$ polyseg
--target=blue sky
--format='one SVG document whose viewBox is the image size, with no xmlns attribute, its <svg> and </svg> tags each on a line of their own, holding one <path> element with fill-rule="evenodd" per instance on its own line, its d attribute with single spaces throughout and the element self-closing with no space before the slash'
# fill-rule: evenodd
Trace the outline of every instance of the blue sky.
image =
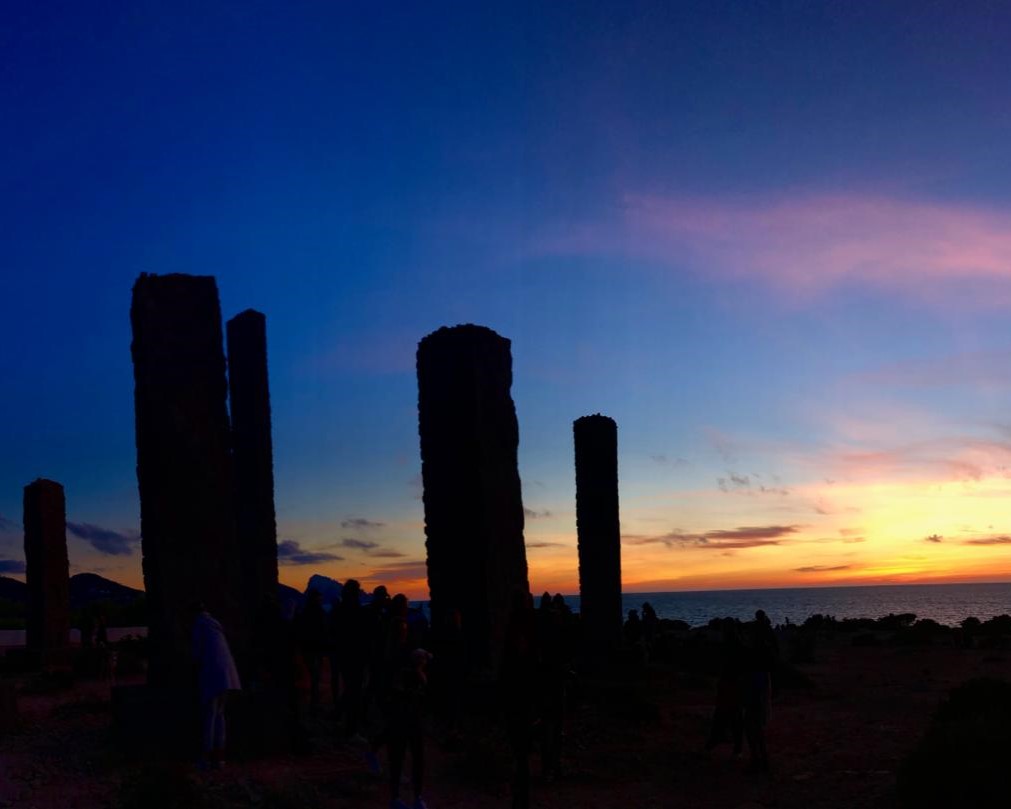
<svg viewBox="0 0 1011 809">
<path fill-rule="evenodd" d="M 421 590 L 423 550 L 413 359 L 417 339 L 443 324 L 477 321 L 512 339 L 532 585 L 571 590 L 575 577 L 571 420 L 601 411 L 619 421 L 626 586 L 688 587 L 1011 576 L 997 506 L 1007 483 L 1011 288 L 1010 9 L 987 3 L 735 3 L 369 4 L 145 3 L 15 5 L 0 29 L 0 188 L 0 448 L 0 561 L 18 567 L 21 488 L 39 475 L 65 483 L 70 520 L 121 535 L 115 555 L 84 528 L 70 538 L 72 563 L 134 584 L 140 580 L 128 312 L 130 289 L 139 272 L 215 274 L 226 319 L 249 306 L 267 313 L 280 537 L 317 556 L 313 565 L 284 565 L 281 577 L 298 586 L 315 570 Z"/>
</svg>

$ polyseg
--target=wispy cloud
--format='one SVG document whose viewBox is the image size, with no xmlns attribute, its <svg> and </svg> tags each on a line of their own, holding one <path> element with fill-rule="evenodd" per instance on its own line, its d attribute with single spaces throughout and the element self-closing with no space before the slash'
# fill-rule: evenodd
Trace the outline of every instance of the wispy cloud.
<svg viewBox="0 0 1011 809">
<path fill-rule="evenodd" d="M 369 551 L 379 547 L 379 543 L 374 541 L 355 539 L 357 538 L 343 538 L 339 544 L 343 547 L 351 549 Z"/>
<path fill-rule="evenodd" d="M 67 529 L 71 534 L 89 543 L 94 549 L 103 554 L 110 555 L 130 555 L 140 540 L 140 533 L 124 533 L 88 523 L 67 522 Z"/>
<path fill-rule="evenodd" d="M 528 549 L 539 549 L 555 547 L 571 547 L 563 543 L 559 542 L 541 541 L 535 541 L 531 542 L 526 542 L 524 546 Z"/>
<path fill-rule="evenodd" d="M 974 537 L 963 541 L 963 544 L 981 546 L 1004 545 L 1011 544 L 1011 536 L 1005 535 L 993 535 L 989 536 L 984 536 Z"/>
<path fill-rule="evenodd" d="M 734 493 L 750 495 L 763 494 L 773 494 L 786 497 L 790 493 L 787 488 L 779 485 L 779 480 L 774 475 L 769 486 L 762 482 L 762 476 L 756 473 L 750 475 L 728 471 L 727 476 L 717 478 L 717 485 L 720 490 L 726 493 Z"/>
<path fill-rule="evenodd" d="M 852 569 L 853 565 L 845 564 L 843 565 L 815 565 L 799 567 L 792 569 L 796 572 L 805 573 L 814 573 L 839 571 Z"/>
<path fill-rule="evenodd" d="M 524 507 L 523 511 L 526 518 L 530 519 L 549 518 L 552 516 L 552 511 L 546 510 L 538 511 Z"/>
<path fill-rule="evenodd" d="M 385 565 L 372 571 L 368 578 L 382 582 L 413 581 L 427 579 L 427 566 L 425 560 L 409 560 Z"/>
<path fill-rule="evenodd" d="M 340 524 L 342 528 L 349 529 L 367 529 L 380 528 L 385 526 L 385 522 L 373 521 L 365 518 L 353 517 L 342 520 Z"/>
<path fill-rule="evenodd" d="M 1005 304 L 1011 296 L 1011 288 L 1003 286 L 1003 294 L 995 296 L 993 287 L 971 290 L 969 282 L 1005 282 L 1011 278 L 1011 210 L 955 203 L 861 193 L 830 194 L 795 192 L 772 195 L 754 195 L 735 199 L 627 194 L 622 201 L 620 217 L 565 229 L 540 240 L 534 251 L 551 254 L 615 254 L 736 278 L 750 278 L 769 283 L 795 299 L 818 295 L 846 282 L 900 291 L 911 296 L 951 305 L 951 291 L 972 294 L 975 305 Z M 929 281 L 949 282 L 942 286 Z"/>
<path fill-rule="evenodd" d="M 924 538 L 925 542 L 938 544 L 943 542 L 943 537 L 938 534 L 932 534 Z"/>
<path fill-rule="evenodd" d="M 299 542 L 294 540 L 284 540 L 278 543 L 278 564 L 290 566 L 316 564 L 334 561 L 342 561 L 344 557 L 325 551 L 315 551 L 302 548 Z"/>
<path fill-rule="evenodd" d="M 333 547 L 341 547 L 356 551 L 362 551 L 366 556 L 377 558 L 399 558 L 406 555 L 398 550 L 383 547 L 377 542 L 369 540 L 363 540 L 355 538 L 344 538 Z"/>
<path fill-rule="evenodd" d="M 0 514 L 0 533 L 5 532 L 15 533 L 21 529 L 21 524 L 14 521 Z"/>
<path fill-rule="evenodd" d="M 975 482 L 991 476 L 1004 477 L 1011 464 L 1011 441 L 972 435 L 942 435 L 937 437 L 903 443 L 887 443 L 873 438 L 830 448 L 810 456 L 807 463 L 820 470 L 828 470 L 837 477 L 848 480 L 941 479 L 966 482 Z"/>
<path fill-rule="evenodd" d="M 26 567 L 26 563 L 20 560 L 0 559 L 0 574 L 21 574 L 25 573 Z"/>
<path fill-rule="evenodd" d="M 664 466 L 678 467 L 687 465 L 690 463 L 686 459 L 679 457 L 670 458 L 667 454 L 651 454 L 649 457 L 653 462 L 659 465 Z"/>
<path fill-rule="evenodd" d="M 985 387 L 990 388 L 1011 386 L 1011 374 L 1007 373 L 1011 365 L 1011 350 L 1004 351 L 972 352 L 925 359 L 912 359 L 886 365 L 854 376 L 855 380 L 877 386 L 887 385 L 900 387 L 923 388 L 969 385 L 975 388 Z"/>
<path fill-rule="evenodd" d="M 659 536 L 626 535 L 622 538 L 627 544 L 636 545 L 663 544 L 668 547 L 687 548 L 691 547 L 715 550 L 732 550 L 781 544 L 792 535 L 798 532 L 800 526 L 790 525 L 770 525 L 768 526 L 745 526 L 734 529 L 715 530 L 704 533 L 692 533 L 676 530 Z"/>
</svg>

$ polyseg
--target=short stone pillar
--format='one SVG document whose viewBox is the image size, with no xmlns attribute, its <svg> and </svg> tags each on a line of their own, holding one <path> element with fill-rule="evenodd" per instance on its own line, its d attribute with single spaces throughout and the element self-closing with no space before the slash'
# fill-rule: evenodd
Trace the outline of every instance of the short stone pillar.
<svg viewBox="0 0 1011 809">
<path fill-rule="evenodd" d="M 138 482 L 140 495 L 143 568 L 149 617 L 150 684 L 182 689 L 191 683 L 190 621 L 192 605 L 201 601 L 222 624 L 236 657 L 243 654 L 251 618 L 244 608 L 234 512 L 225 362 L 218 293 L 214 277 L 204 276 L 142 274 L 135 283 L 131 310 Z"/>
<path fill-rule="evenodd" d="M 445 626 L 453 610 L 460 609 L 463 634 L 472 670 L 494 675 L 500 663 L 509 613 L 515 591 L 528 589 L 522 497 L 517 461 L 518 423 L 511 394 L 512 368 L 510 341 L 487 328 L 472 324 L 439 329 L 421 340 L 418 349 L 419 418 L 428 577 L 433 625 L 437 632 Z"/>
<path fill-rule="evenodd" d="M 24 488 L 23 510 L 24 546 L 28 595 L 26 644 L 29 649 L 44 652 L 66 648 L 69 644 L 70 617 L 69 612 L 69 567 L 66 536 L 66 514 L 64 489 L 59 483 L 44 479 L 38 479 Z"/>
<path fill-rule="evenodd" d="M 585 639 L 599 649 L 612 650 L 620 646 L 623 622 L 621 592 L 621 551 L 618 488 L 617 450 L 617 428 L 614 419 L 597 414 L 580 418 L 573 423 L 576 478 L 576 511 L 579 565 L 581 622 Z"/>
<path fill-rule="evenodd" d="M 265 315 L 248 309 L 229 321 L 226 326 L 236 515 L 240 560 L 248 607 L 255 616 L 262 610 L 265 596 L 277 597 L 278 574 L 270 402 L 268 374 Z"/>
</svg>

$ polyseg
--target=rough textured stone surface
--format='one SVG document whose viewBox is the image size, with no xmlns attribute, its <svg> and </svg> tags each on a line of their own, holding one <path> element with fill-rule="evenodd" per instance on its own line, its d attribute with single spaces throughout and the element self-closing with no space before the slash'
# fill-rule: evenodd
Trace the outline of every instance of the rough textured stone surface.
<svg viewBox="0 0 1011 809">
<path fill-rule="evenodd" d="M 510 341 L 483 326 L 465 325 L 440 329 L 424 338 L 418 346 L 419 418 L 428 574 L 433 624 L 439 628 L 453 609 L 460 608 L 471 667 L 493 673 L 499 664 L 512 593 L 529 588 L 523 534 L 524 518 L 517 461 L 518 425 L 510 390 L 512 379 Z"/>
<path fill-rule="evenodd" d="M 234 517 L 229 424 L 226 406 L 227 386 L 218 293 L 213 277 L 141 274 L 133 289 L 132 313 L 138 482 L 141 504 L 143 568 L 149 615 L 150 660 L 149 681 L 155 685 L 184 686 L 190 682 L 189 607 L 199 600 L 221 621 L 234 651 L 241 656 L 248 632 L 243 608 Z"/>
<path fill-rule="evenodd" d="M 248 309 L 229 321 L 226 327 L 235 492 L 236 520 L 243 580 L 247 589 L 245 596 L 252 614 L 257 614 L 265 596 L 273 596 L 277 593 L 278 575 L 270 401 L 268 378 L 265 315 Z"/>
<path fill-rule="evenodd" d="M 26 645 L 32 650 L 48 651 L 66 647 L 69 642 L 69 569 L 66 536 L 65 491 L 60 484 L 50 480 L 38 479 L 24 488 L 23 510 L 24 546 L 26 565 L 26 580 L 28 591 Z"/>
<path fill-rule="evenodd" d="M 585 637 L 600 648 L 614 648 L 620 643 L 622 626 L 621 580 L 621 557 L 617 457 L 617 426 L 611 418 L 597 414 L 577 419 L 573 425 L 575 449 L 577 523 L 581 617 Z"/>
</svg>

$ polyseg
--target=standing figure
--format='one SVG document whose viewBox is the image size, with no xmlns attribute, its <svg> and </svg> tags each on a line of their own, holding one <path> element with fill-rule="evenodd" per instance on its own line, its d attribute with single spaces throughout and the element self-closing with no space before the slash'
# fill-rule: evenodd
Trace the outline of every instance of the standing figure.
<svg viewBox="0 0 1011 809">
<path fill-rule="evenodd" d="M 751 759 L 750 766 L 754 771 L 769 772 L 769 761 L 765 738 L 765 728 L 771 712 L 772 673 L 778 658 L 778 644 L 770 622 L 764 611 L 758 609 L 754 622 L 749 625 L 749 642 L 747 650 L 748 670 L 744 706 L 744 721 Z"/>
<path fill-rule="evenodd" d="M 307 602 L 298 620 L 298 636 L 302 654 L 310 679 L 310 710 L 315 711 L 319 708 L 320 698 L 320 677 L 321 663 L 328 646 L 327 617 L 323 607 L 321 593 L 312 587 L 307 593 Z"/>
<path fill-rule="evenodd" d="M 515 591 L 513 599 L 513 607 L 507 627 L 501 681 L 506 730 L 514 761 L 514 773 L 512 785 L 512 809 L 530 809 L 530 776 L 529 759 L 533 742 L 535 725 L 540 721 L 538 683 L 540 671 L 540 654 L 537 621 L 532 598 L 527 591 Z"/>
<path fill-rule="evenodd" d="M 425 649 L 412 649 L 408 639 L 407 623 L 397 618 L 394 624 L 396 639 L 392 654 L 390 674 L 387 681 L 389 686 L 385 707 L 386 727 L 385 734 L 389 755 L 389 780 L 391 792 L 391 809 L 408 809 L 400 799 L 401 778 L 406 752 L 410 750 L 412 762 L 411 780 L 414 799 L 413 809 L 427 809 L 422 796 L 424 773 L 423 701 L 427 687 L 427 666 L 432 657 Z"/>
<path fill-rule="evenodd" d="M 362 717 L 364 680 L 369 656 L 369 639 L 366 633 L 366 617 L 360 602 L 361 589 L 358 580 L 348 578 L 343 587 L 339 608 L 335 605 L 331 615 L 336 656 L 338 660 L 343 689 L 341 707 L 345 721 L 345 734 L 349 739 L 359 742 L 366 742 L 359 734 L 359 725 Z"/>
<path fill-rule="evenodd" d="M 225 712 L 227 692 L 241 689 L 239 677 L 224 631 L 220 623 L 200 604 L 195 607 L 192 635 L 192 654 L 196 664 L 202 728 L 202 751 L 201 766 L 223 767 L 226 738 Z"/>
<path fill-rule="evenodd" d="M 710 734 L 705 746 L 706 751 L 710 751 L 722 743 L 729 740 L 733 745 L 733 753 L 735 757 L 741 754 L 743 747 L 743 700 L 745 669 L 744 650 L 741 643 L 737 621 L 727 617 L 723 622 L 723 640 L 721 665 L 716 694 L 716 701 Z"/>
</svg>

